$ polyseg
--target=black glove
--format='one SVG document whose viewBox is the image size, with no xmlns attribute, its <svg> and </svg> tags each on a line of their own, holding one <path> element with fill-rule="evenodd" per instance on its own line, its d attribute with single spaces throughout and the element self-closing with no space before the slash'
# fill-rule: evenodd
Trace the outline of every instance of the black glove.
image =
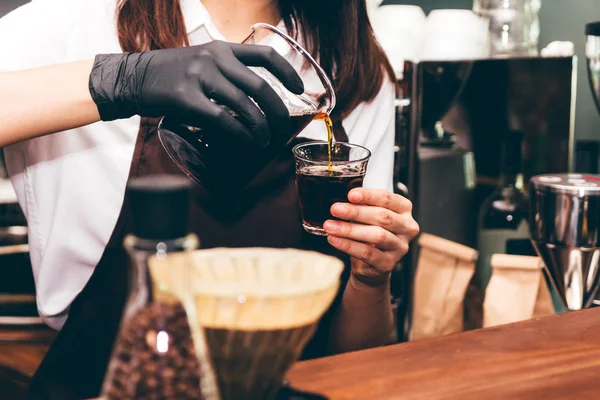
<svg viewBox="0 0 600 400">
<path fill-rule="evenodd" d="M 97 55 L 90 77 L 90 92 L 98 108 L 102 120 L 107 121 L 139 115 L 145 117 L 173 116 L 182 123 L 194 126 L 212 128 L 243 141 L 265 146 L 269 143 L 273 130 L 286 134 L 291 129 L 289 113 L 282 100 L 266 82 L 246 66 L 264 67 L 274 75 L 293 93 L 300 94 L 305 90 L 302 81 L 289 63 L 273 49 L 267 46 L 234 44 L 218 41 L 214 41 L 204 45 L 136 53 Z M 231 114 L 211 100 L 227 107 L 241 117 L 237 120 Z"/>
</svg>

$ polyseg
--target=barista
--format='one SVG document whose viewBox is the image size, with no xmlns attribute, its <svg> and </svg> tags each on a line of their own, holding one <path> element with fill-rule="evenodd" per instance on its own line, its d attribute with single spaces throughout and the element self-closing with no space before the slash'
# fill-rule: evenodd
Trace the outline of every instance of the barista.
<svg viewBox="0 0 600 400">
<path fill-rule="evenodd" d="M 8 169 L 22 207 L 28 219 L 30 247 L 40 314 L 51 327 L 61 330 L 32 381 L 31 398 L 90 398 L 98 395 L 125 300 L 126 286 L 124 253 L 120 245 L 128 228 L 126 211 L 121 211 L 128 177 L 160 173 L 181 173 L 162 150 L 156 134 L 157 116 L 175 115 L 186 123 L 215 125 L 233 141 L 242 141 L 251 146 L 264 146 L 276 131 L 289 129 L 289 114 L 271 89 L 246 67 L 258 64 L 271 70 L 292 92 L 302 92 L 302 84 L 288 64 L 269 49 L 239 45 L 254 22 L 267 22 L 297 34 L 333 79 L 339 102 L 333 116 L 337 140 L 346 140 L 368 147 L 373 154 L 363 188 L 351 191 L 347 202 L 333 205 L 331 212 L 342 221 L 327 221 L 325 228 L 330 236 L 324 242 L 303 232 L 294 185 L 293 161 L 289 147 L 249 185 L 241 199 L 220 198 L 196 187 L 192 224 L 204 248 L 260 246 L 306 248 L 348 256 L 349 270 L 343 292 L 315 336 L 312 348 L 321 353 L 346 351 L 386 344 L 393 326 L 388 284 L 391 270 L 406 253 L 419 228 L 411 215 L 411 202 L 392 193 L 394 129 L 394 75 L 369 26 L 364 0 L 318 2 L 299 0 L 87 0 L 35 0 L 0 20 L 0 71 L 13 71 L 0 74 L 0 142 L 13 144 L 5 149 Z M 324 139 L 323 123 L 314 122 L 300 135 L 301 139 Z M 225 104 L 244 117 L 237 122 L 209 100 Z M 258 103 L 264 114 L 248 99 L 249 95 Z"/>
</svg>

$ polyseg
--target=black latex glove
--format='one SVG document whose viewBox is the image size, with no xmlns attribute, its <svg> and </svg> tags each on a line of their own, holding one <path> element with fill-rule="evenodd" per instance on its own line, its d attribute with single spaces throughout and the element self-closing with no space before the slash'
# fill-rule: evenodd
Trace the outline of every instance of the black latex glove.
<svg viewBox="0 0 600 400">
<path fill-rule="evenodd" d="M 286 134 L 291 129 L 289 113 L 279 96 L 265 81 L 246 66 L 262 66 L 275 75 L 292 93 L 301 94 L 304 90 L 303 83 L 291 65 L 273 49 L 265 46 L 234 44 L 218 41 L 214 41 L 204 45 L 136 53 L 97 55 L 90 77 L 90 92 L 98 108 L 102 120 L 107 121 L 139 115 L 145 117 L 173 116 L 184 124 L 215 129 L 236 139 L 265 146 L 269 143 L 271 135 L 270 130 L 276 130 Z M 242 117 L 237 119 L 211 100 L 228 107 Z M 250 97 L 259 105 L 260 110 Z"/>
</svg>

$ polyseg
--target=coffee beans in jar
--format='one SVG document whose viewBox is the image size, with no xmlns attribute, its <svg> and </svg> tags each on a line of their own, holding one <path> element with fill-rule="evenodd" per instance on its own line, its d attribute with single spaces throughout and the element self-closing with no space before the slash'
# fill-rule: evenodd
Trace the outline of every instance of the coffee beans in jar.
<svg viewBox="0 0 600 400">
<path fill-rule="evenodd" d="M 126 324 L 122 328 L 113 352 L 103 392 L 103 397 L 110 400 L 139 400 L 143 399 L 154 400 L 164 399 L 193 400 L 204 399 L 200 389 L 201 370 L 196 356 L 191 332 L 185 310 L 180 303 L 168 304 L 156 303 L 140 309 L 135 315 L 127 319 Z"/>
</svg>

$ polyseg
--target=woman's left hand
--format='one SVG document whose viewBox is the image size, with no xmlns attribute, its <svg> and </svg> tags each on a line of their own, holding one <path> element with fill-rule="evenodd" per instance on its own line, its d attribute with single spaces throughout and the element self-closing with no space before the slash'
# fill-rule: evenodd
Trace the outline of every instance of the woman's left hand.
<svg viewBox="0 0 600 400">
<path fill-rule="evenodd" d="M 402 257 L 407 254 L 411 240 L 419 233 L 419 226 L 412 216 L 412 203 L 407 199 L 399 195 L 382 190 L 359 188 L 351 190 L 348 196 L 349 203 L 336 203 L 331 208 L 332 216 L 344 221 L 331 220 L 325 221 L 324 228 L 328 235 L 328 241 L 334 247 L 352 256 L 352 273 L 356 279 L 368 285 L 379 285 L 387 282 L 390 274 Z"/>
</svg>

